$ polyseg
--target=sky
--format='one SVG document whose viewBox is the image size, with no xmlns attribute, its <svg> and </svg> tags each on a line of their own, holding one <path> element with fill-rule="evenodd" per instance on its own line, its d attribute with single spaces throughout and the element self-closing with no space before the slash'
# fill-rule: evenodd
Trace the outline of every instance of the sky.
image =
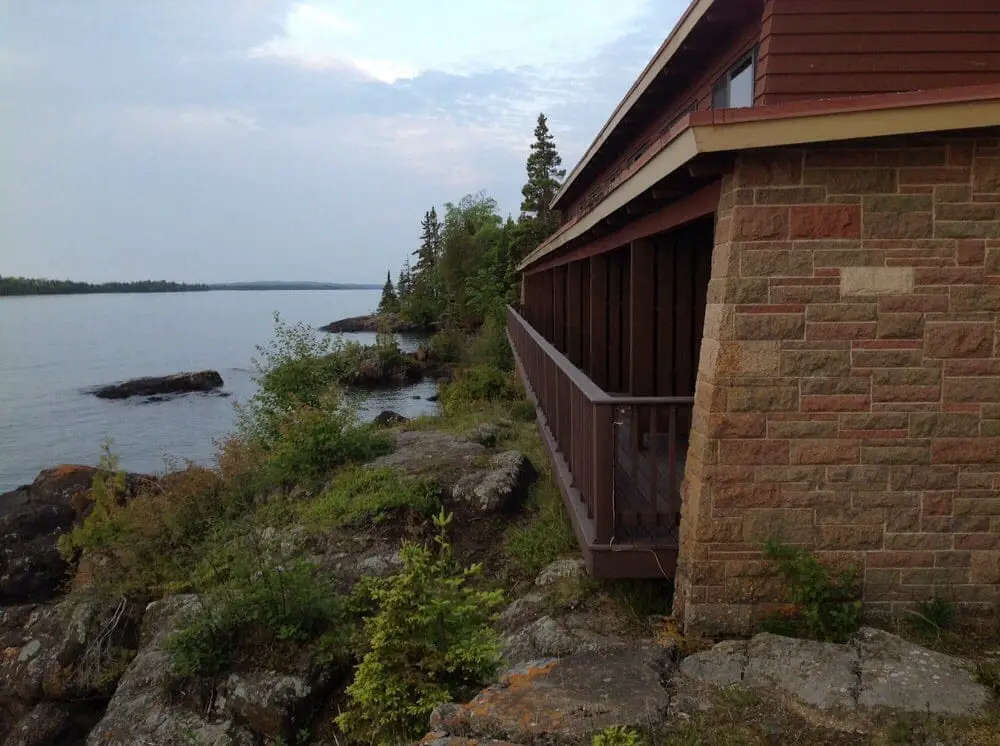
<svg viewBox="0 0 1000 746">
<path fill-rule="evenodd" d="M 684 10 L 686 0 L 305 0 L 0 0 L 0 274 L 96 281 L 151 279 L 204 282 L 270 279 L 375 282 L 397 268 L 418 243 L 420 220 L 426 210 L 483 190 L 495 198 L 504 213 L 517 214 L 535 118 L 544 110 L 567 168 L 572 168 Z"/>
</svg>

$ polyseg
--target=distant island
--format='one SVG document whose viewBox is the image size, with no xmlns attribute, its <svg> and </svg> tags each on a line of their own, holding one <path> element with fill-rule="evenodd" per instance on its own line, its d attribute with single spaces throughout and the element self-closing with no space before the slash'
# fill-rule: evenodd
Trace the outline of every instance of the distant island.
<svg viewBox="0 0 1000 746">
<path fill-rule="evenodd" d="M 151 281 L 92 283 L 58 280 L 0 276 L 0 296 L 131 293 L 153 293 L 202 292 L 228 290 L 327 290 L 380 289 L 381 284 L 331 283 L 300 281 L 264 281 L 206 284 L 194 284 L 163 281 Z"/>
</svg>

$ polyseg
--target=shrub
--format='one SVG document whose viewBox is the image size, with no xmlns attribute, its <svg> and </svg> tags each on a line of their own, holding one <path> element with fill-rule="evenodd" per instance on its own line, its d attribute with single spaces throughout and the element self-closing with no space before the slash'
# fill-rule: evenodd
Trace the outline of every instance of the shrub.
<svg viewBox="0 0 1000 746">
<path fill-rule="evenodd" d="M 456 329 L 441 330 L 428 340 L 428 351 L 432 360 L 447 363 L 454 363 L 460 360 L 466 344 L 466 338 L 464 333 Z"/>
<path fill-rule="evenodd" d="M 643 742 L 641 735 L 633 729 L 623 726 L 611 726 L 595 734 L 592 738 L 592 746 L 640 746 Z"/>
<path fill-rule="evenodd" d="M 862 617 L 862 606 L 857 574 L 853 569 L 835 574 L 812 554 L 802 549 L 770 541 L 765 544 L 764 555 L 773 563 L 787 585 L 789 600 L 793 606 L 788 613 L 767 623 L 765 628 L 777 633 L 839 643 L 847 642 L 859 629 Z"/>
<path fill-rule="evenodd" d="M 468 687 L 482 684 L 496 673 L 500 660 L 500 641 L 491 624 L 502 601 L 502 592 L 475 590 L 469 582 L 482 572 L 478 564 L 463 570 L 457 564 L 444 535 L 450 518 L 441 514 L 434 520 L 439 530 L 436 551 L 411 543 L 402 549 L 403 571 L 389 578 L 367 578 L 357 590 L 377 610 L 364 624 L 366 651 L 347 690 L 349 701 L 347 708 L 337 719 L 337 723 L 349 738 L 376 744 L 396 744 L 422 735 L 431 711 Z"/>
<path fill-rule="evenodd" d="M 334 469 L 348 463 L 368 460 L 391 450 L 391 445 L 387 436 L 367 426 L 358 426 L 353 413 L 338 402 L 330 401 L 318 407 L 304 406 L 290 412 L 282 421 L 278 428 L 279 437 L 272 443 L 268 461 L 276 484 L 314 486 Z"/>
<path fill-rule="evenodd" d="M 440 401 L 446 413 L 453 413 L 462 407 L 471 403 L 519 399 L 520 393 L 517 384 L 512 375 L 486 365 L 475 365 L 460 371 L 454 380 L 443 388 Z"/>
<path fill-rule="evenodd" d="M 306 523 L 320 530 L 367 520 L 378 522 L 394 511 L 405 508 L 422 515 L 431 516 L 440 506 L 440 487 L 433 480 L 421 478 L 409 478 L 392 469 L 376 469 L 357 467 L 340 472 L 322 495 L 302 508 L 302 516 Z"/>
<path fill-rule="evenodd" d="M 229 668 L 238 650 L 259 655 L 269 647 L 286 643 L 305 643 L 345 630 L 346 604 L 321 579 L 312 565 L 301 559 L 278 562 L 263 551 L 259 537 L 252 532 L 213 556 L 210 567 L 201 569 L 204 608 L 168 639 L 166 648 L 175 672 L 183 677 L 212 675 Z"/>
<path fill-rule="evenodd" d="M 514 360 L 512 351 L 506 335 L 505 323 L 502 317 L 491 315 L 486 320 L 480 332 L 470 341 L 470 356 L 476 363 L 488 366 L 501 371 L 509 372 L 514 370 Z"/>
<path fill-rule="evenodd" d="M 338 359 L 334 354 L 343 347 L 336 338 L 329 336 L 320 337 L 312 328 L 304 324 L 287 325 L 276 312 L 274 316 L 275 331 L 270 344 L 257 347 L 258 356 L 253 362 L 258 389 L 245 406 L 239 408 L 238 426 L 242 435 L 267 441 L 277 436 L 279 426 L 289 412 L 301 406 L 320 407 L 322 400 L 338 380 Z"/>
</svg>

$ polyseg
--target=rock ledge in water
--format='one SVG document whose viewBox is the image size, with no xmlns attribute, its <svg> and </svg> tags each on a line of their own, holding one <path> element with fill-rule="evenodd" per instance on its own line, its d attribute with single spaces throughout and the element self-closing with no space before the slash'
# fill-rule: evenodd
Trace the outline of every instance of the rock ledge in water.
<svg viewBox="0 0 1000 746">
<path fill-rule="evenodd" d="M 140 378 L 103 386 L 90 390 L 96 397 L 107 399 L 124 399 L 136 396 L 157 396 L 193 392 L 208 392 L 222 387 L 224 383 L 220 374 L 213 370 L 186 372 L 165 376 Z"/>
<path fill-rule="evenodd" d="M 380 323 L 383 319 L 389 331 L 396 333 L 426 333 L 434 330 L 404 320 L 396 314 L 387 314 L 383 317 L 377 314 L 350 317 L 338 320 L 319 328 L 320 331 L 331 333 L 377 333 L 380 327 Z"/>
</svg>

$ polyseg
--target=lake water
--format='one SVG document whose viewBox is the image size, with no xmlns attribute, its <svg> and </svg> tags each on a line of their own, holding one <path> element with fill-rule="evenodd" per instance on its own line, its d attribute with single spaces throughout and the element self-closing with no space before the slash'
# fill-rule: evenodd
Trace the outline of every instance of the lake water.
<svg viewBox="0 0 1000 746">
<path fill-rule="evenodd" d="M 278 311 L 285 322 L 303 322 L 315 327 L 343 317 L 370 313 L 379 302 L 379 290 L 343 290 L 339 291 L 224 291 L 168 294 L 109 294 L 0 298 L 0 493 L 31 481 L 41 469 L 64 463 L 96 464 L 102 441 L 109 438 L 125 469 L 146 473 L 163 470 L 166 457 L 207 462 L 213 456 L 213 440 L 229 432 L 233 424 L 233 402 L 246 400 L 254 391 L 251 362 L 256 347 L 273 337 L 273 312 Z M 219 370 L 232 397 L 191 394 L 149 404 L 143 400 L 105 401 L 83 392 L 89 387 L 129 378 L 204 369 Z M 411 417 L 436 410 L 427 399 L 435 390 L 429 381 L 414 386 L 370 395 L 361 403 L 361 417 L 369 419 L 385 408 Z M 372 334 L 344 335 L 365 343 L 375 341 Z M 419 340 L 400 338 L 401 347 L 411 350 Z"/>
</svg>

